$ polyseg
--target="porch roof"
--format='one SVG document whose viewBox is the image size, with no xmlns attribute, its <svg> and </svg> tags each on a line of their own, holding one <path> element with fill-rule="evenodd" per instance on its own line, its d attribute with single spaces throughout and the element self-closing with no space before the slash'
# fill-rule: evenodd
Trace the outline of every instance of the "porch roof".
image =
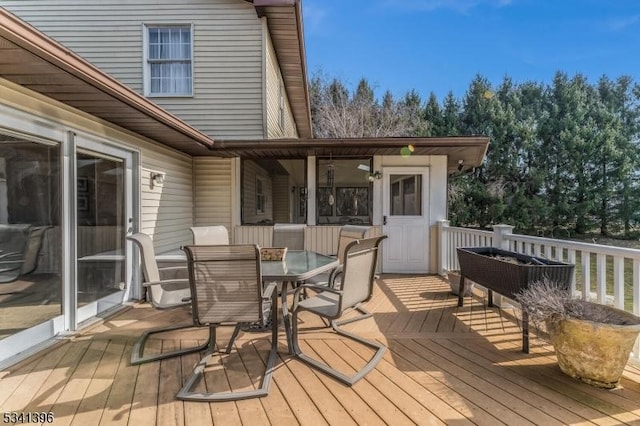
<svg viewBox="0 0 640 426">
<path fill-rule="evenodd" d="M 289 158 L 298 158 L 310 155 L 321 156 L 330 156 L 400 155 L 401 148 L 411 145 L 415 148 L 411 155 L 448 155 L 448 169 L 450 173 L 458 170 L 461 164 L 464 171 L 481 165 L 487 151 L 489 143 L 489 138 L 475 136 L 441 137 L 420 138 L 398 137 L 374 138 L 346 138 L 324 139 L 305 138 L 299 139 L 241 140 L 216 140 L 216 144 L 209 149 L 214 156 L 227 157 L 260 158 L 268 157 Z"/>
</svg>

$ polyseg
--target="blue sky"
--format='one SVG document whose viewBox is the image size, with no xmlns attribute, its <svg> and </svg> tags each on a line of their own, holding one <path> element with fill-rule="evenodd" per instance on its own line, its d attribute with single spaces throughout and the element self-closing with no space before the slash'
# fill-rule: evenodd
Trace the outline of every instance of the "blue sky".
<svg viewBox="0 0 640 426">
<path fill-rule="evenodd" d="M 345 0 L 302 0 L 307 60 L 310 76 L 320 70 L 325 76 L 341 78 L 352 90 L 362 77 L 366 77 L 376 90 L 378 97 L 388 88 L 396 96 L 401 96 L 411 89 L 417 90 L 425 101 L 432 90 L 441 100 L 450 89 L 460 99 L 477 73 L 487 77 L 495 88 L 507 74 L 516 82 L 532 81 L 550 82 L 558 69 L 572 75 L 582 72 L 593 84 L 603 73 L 612 78 L 629 74 L 640 84 L 640 0 Z"/>
</svg>

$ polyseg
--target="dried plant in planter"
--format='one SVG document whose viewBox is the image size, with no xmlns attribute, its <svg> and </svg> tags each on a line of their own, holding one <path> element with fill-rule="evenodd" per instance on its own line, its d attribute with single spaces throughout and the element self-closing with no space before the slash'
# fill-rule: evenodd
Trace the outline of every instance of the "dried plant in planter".
<svg viewBox="0 0 640 426">
<path fill-rule="evenodd" d="M 634 343 L 640 331 L 640 318 L 630 313 L 608 306 L 573 298 L 569 292 L 550 280 L 544 280 L 533 283 L 516 294 L 516 298 L 531 319 L 539 328 L 541 322 L 545 324 L 556 353 L 561 370 L 568 375 L 584 382 L 598 387 L 613 388 L 617 386 Z"/>
<path fill-rule="evenodd" d="M 528 313 L 530 319 L 537 324 L 550 321 L 557 321 L 571 318 L 590 321 L 598 323 L 620 325 L 627 325 L 632 323 L 629 317 L 620 315 L 620 311 L 614 310 L 607 306 L 597 304 L 572 297 L 570 291 L 547 279 L 543 279 L 532 284 L 516 294 L 516 299 Z"/>
</svg>

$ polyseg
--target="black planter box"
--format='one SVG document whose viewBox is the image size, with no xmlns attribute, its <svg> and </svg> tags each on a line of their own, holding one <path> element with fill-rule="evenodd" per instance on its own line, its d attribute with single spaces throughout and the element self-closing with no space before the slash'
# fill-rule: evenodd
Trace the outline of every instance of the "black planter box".
<svg viewBox="0 0 640 426">
<path fill-rule="evenodd" d="M 575 265 L 550 260 L 491 247 L 477 247 L 475 248 L 457 248 L 461 276 L 460 285 L 460 291 L 463 290 L 464 279 L 469 279 L 488 289 L 489 306 L 492 306 L 492 292 L 494 291 L 513 300 L 518 292 L 534 282 L 543 280 L 545 278 L 568 289 L 572 280 Z M 523 310 L 523 351 L 528 353 L 528 318 Z M 499 259 L 493 256 L 512 257 L 523 263 L 514 263 Z M 458 306 L 463 306 L 464 296 L 459 292 Z"/>
</svg>

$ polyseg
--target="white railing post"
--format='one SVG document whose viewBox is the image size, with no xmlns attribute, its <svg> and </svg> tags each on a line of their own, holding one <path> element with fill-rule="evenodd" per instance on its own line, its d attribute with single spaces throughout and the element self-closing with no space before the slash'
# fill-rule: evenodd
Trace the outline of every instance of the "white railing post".
<svg viewBox="0 0 640 426">
<path fill-rule="evenodd" d="M 437 223 L 437 230 L 438 252 L 438 272 L 442 277 L 446 274 L 450 266 L 448 260 L 449 246 L 448 248 L 449 242 L 448 237 L 446 234 L 449 227 L 450 222 L 447 220 L 438 220 Z"/>
<path fill-rule="evenodd" d="M 503 224 L 493 225 L 494 235 L 493 246 L 500 249 L 509 250 L 509 241 L 504 237 L 507 235 L 512 235 L 514 226 Z"/>
</svg>

